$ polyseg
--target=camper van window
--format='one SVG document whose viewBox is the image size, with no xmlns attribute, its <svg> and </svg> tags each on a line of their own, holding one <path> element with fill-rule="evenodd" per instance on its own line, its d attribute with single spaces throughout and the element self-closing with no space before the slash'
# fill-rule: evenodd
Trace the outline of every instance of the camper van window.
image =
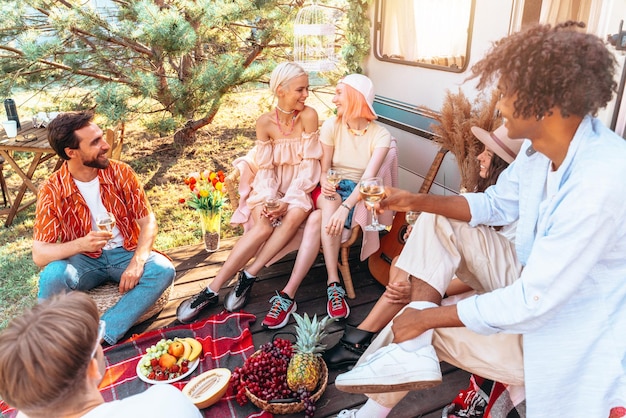
<svg viewBox="0 0 626 418">
<path fill-rule="evenodd" d="M 474 5 L 474 0 L 397 0 L 391 1 L 377 0 L 376 7 L 375 55 L 379 60 L 396 62 L 409 65 L 423 66 L 450 71 L 460 72 L 464 70 L 468 61 L 470 38 Z"/>
</svg>

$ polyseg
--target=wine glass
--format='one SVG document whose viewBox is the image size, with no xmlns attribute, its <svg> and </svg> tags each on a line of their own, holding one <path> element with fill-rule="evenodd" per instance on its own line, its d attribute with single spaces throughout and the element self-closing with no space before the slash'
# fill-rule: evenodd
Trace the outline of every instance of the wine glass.
<svg viewBox="0 0 626 418">
<path fill-rule="evenodd" d="M 341 175 L 338 169 L 330 168 L 327 172 L 327 181 L 336 188 L 341 180 Z M 324 197 L 328 200 L 336 200 L 336 196 L 326 196 Z"/>
<path fill-rule="evenodd" d="M 415 224 L 419 215 L 419 212 L 415 211 L 407 211 L 405 214 L 405 219 L 408 224 L 412 226 Z"/>
<path fill-rule="evenodd" d="M 382 178 L 378 177 L 372 177 L 374 178 L 363 179 L 359 184 L 359 190 L 364 201 L 371 209 L 372 215 L 372 222 L 364 228 L 367 231 L 380 231 L 386 228 L 384 225 L 379 224 L 376 212 L 374 208 L 375 203 L 383 199 L 384 191 L 384 186 Z"/>
<path fill-rule="evenodd" d="M 95 219 L 98 230 L 111 232 L 112 234 L 114 228 L 116 224 L 116 220 L 114 215 L 109 212 L 105 212 L 96 215 Z M 113 248 L 110 241 L 102 248 L 107 250 Z"/>
<path fill-rule="evenodd" d="M 280 206 L 280 202 L 279 198 L 275 197 L 267 197 L 264 202 L 264 206 L 267 212 L 273 211 L 279 208 Z M 275 218 L 271 223 L 272 227 L 276 227 L 281 225 L 281 221 L 279 219 Z"/>
</svg>

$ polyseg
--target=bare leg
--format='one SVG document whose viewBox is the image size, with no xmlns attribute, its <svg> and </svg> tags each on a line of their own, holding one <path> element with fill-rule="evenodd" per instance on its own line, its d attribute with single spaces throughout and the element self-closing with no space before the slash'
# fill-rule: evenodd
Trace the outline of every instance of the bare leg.
<svg viewBox="0 0 626 418">
<path fill-rule="evenodd" d="M 413 276 L 409 276 L 411 283 L 411 297 L 412 301 L 419 301 L 432 302 L 437 305 L 441 305 L 442 295 L 433 287 L 429 284 L 422 280 Z"/>
<path fill-rule="evenodd" d="M 246 269 L 251 275 L 256 276 L 267 263 L 270 260 L 283 248 L 286 246 L 296 233 L 301 224 L 306 221 L 309 212 L 306 212 L 299 208 L 293 208 L 288 211 L 281 221 L 281 225 L 274 228 L 269 238 L 252 263 Z"/>
<path fill-rule="evenodd" d="M 325 228 L 330 218 L 341 204 L 341 199 L 331 200 L 319 198 L 317 202 L 322 212 L 322 216 L 320 228 L 321 230 L 321 239 L 322 247 L 327 273 L 327 284 L 340 281 L 339 276 L 337 263 L 339 251 L 341 243 L 341 234 L 334 236 L 329 235 L 325 230 Z"/>
<path fill-rule="evenodd" d="M 231 253 L 214 279 L 208 287 L 213 293 L 218 293 L 224 283 L 235 275 L 256 253 L 261 245 L 268 240 L 274 231 L 267 218 L 260 216 L 263 207 L 259 206 L 254 208 L 250 216 L 254 216 L 257 220 L 252 228 L 243 235 L 236 243 Z"/>
<path fill-rule="evenodd" d="M 283 292 L 293 299 L 302 281 L 314 262 L 319 252 L 320 247 L 321 217 L 321 210 L 316 210 L 310 214 L 305 226 L 302 243 L 298 251 L 293 269 L 288 282 L 283 289 Z"/>
<path fill-rule="evenodd" d="M 407 279 L 408 273 L 396 267 L 395 263 L 398 257 L 394 257 L 390 269 L 390 277 L 389 281 L 390 287 L 396 285 L 399 287 L 401 286 L 407 294 L 405 302 L 394 302 L 384 294 L 376 303 L 368 315 L 357 328 L 366 331 L 373 332 L 377 332 L 384 328 L 403 307 L 409 302 L 411 289 L 410 283 Z"/>
</svg>

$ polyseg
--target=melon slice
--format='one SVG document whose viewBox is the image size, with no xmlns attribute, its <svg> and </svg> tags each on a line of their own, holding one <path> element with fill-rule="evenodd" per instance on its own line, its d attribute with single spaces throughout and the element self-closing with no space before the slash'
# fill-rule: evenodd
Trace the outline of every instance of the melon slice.
<svg viewBox="0 0 626 418">
<path fill-rule="evenodd" d="M 182 391 L 200 410 L 208 407 L 220 400 L 227 391 L 231 375 L 230 370 L 225 368 L 216 368 L 198 375 L 189 381 L 185 386 Z"/>
</svg>

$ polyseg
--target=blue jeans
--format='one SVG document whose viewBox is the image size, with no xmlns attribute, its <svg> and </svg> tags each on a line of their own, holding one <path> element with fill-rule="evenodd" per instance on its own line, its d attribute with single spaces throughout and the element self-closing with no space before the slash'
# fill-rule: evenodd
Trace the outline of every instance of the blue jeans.
<svg viewBox="0 0 626 418">
<path fill-rule="evenodd" d="M 338 192 L 343 202 L 352 194 L 353 190 L 357 187 L 357 183 L 351 180 L 342 179 L 338 185 L 337 194 Z M 352 225 L 352 219 L 354 212 L 354 205 L 350 210 L 348 216 L 345 221 L 344 228 L 351 229 Z"/>
<path fill-rule="evenodd" d="M 54 261 L 48 264 L 40 274 L 38 299 L 43 300 L 55 294 L 75 290 L 84 291 L 89 290 L 102 284 L 107 281 L 120 282 L 120 278 L 135 253 L 120 247 L 109 250 L 105 250 L 99 258 L 91 258 L 82 254 L 78 254 L 67 259 Z M 175 275 L 175 268 L 167 257 L 152 251 L 145 265 L 143 274 L 135 287 L 123 295 L 120 300 L 103 314 L 102 319 L 106 321 L 106 333 L 103 339 L 110 344 L 115 344 L 132 326 L 159 298 L 162 294 L 173 282 Z"/>
</svg>

